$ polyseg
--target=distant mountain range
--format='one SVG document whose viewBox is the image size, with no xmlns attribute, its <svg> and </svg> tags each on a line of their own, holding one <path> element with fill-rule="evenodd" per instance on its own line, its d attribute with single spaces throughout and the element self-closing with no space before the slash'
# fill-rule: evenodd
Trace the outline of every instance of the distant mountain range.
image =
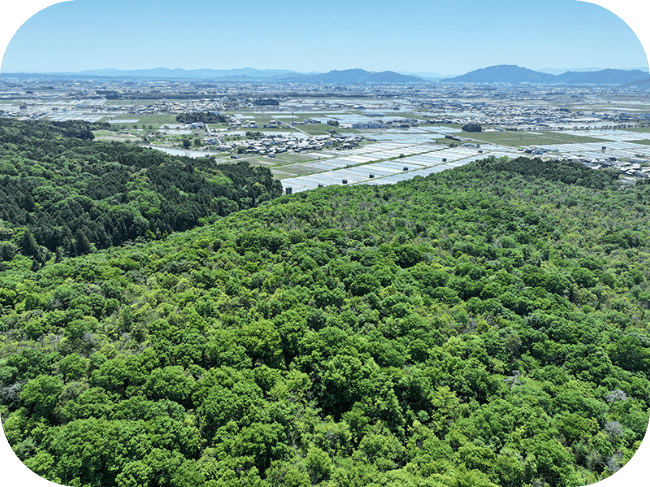
<svg viewBox="0 0 650 487">
<path fill-rule="evenodd" d="M 199 69 L 192 70 L 159 68 L 147 70 L 121 71 L 111 69 L 86 71 L 79 73 L 84 75 L 130 77 L 169 78 L 183 78 L 228 79 L 242 81 L 246 79 L 259 79 L 283 81 L 342 84 L 370 82 L 375 83 L 399 83 L 424 82 L 422 78 L 404 75 L 392 71 L 376 72 L 370 72 L 362 69 L 334 70 L 327 73 L 303 73 L 287 70 L 259 70 L 251 68 L 224 70 Z"/>
<path fill-rule="evenodd" d="M 535 69 L 535 71 L 543 73 L 552 74 L 557 75 L 562 74 L 568 71 L 581 72 L 588 72 L 599 71 L 603 69 L 599 67 L 585 68 L 550 68 L 546 67 L 539 69 Z"/>
<path fill-rule="evenodd" d="M 360 83 L 421 83 L 426 81 L 422 78 L 400 74 L 392 71 L 375 72 L 371 72 L 361 69 L 350 69 L 346 70 L 333 70 L 327 73 L 312 75 L 286 75 L 282 77 L 285 80 L 304 82 L 337 84 Z"/>
<path fill-rule="evenodd" d="M 54 78 L 67 77 L 89 78 L 100 77 L 130 79 L 137 78 L 160 79 L 198 79 L 218 81 L 254 81 L 339 84 L 360 83 L 422 83 L 439 81 L 453 83 L 564 84 L 568 85 L 577 84 L 616 85 L 630 83 L 648 78 L 648 72 L 643 70 L 598 69 L 593 71 L 576 70 L 557 73 L 537 71 L 513 65 L 498 65 L 475 70 L 463 75 L 442 79 L 434 73 L 403 74 L 392 71 L 373 72 L 360 69 L 334 70 L 324 73 L 301 73 L 296 71 L 286 70 L 244 68 L 227 70 L 205 69 L 190 70 L 161 68 L 137 70 L 104 69 L 88 70 L 77 73 L 54 73 L 44 74 L 2 73 L 1 78 L 14 77 L 27 78 L 32 77 L 45 78 L 49 76 Z M 549 68 L 543 68 L 547 71 L 562 71 Z"/>
<path fill-rule="evenodd" d="M 648 77 L 648 73 L 638 70 L 603 69 L 599 71 L 585 72 L 568 71 L 558 75 L 536 71 L 514 65 L 497 65 L 473 71 L 461 76 L 441 80 L 442 82 L 473 83 L 502 83 L 517 84 L 521 83 L 540 84 L 595 84 L 599 85 L 606 84 L 622 84 Z"/>
<path fill-rule="evenodd" d="M 333 70 L 327 73 L 304 73 L 288 70 L 260 70 L 252 68 L 246 68 L 226 70 L 202 69 L 187 70 L 181 69 L 156 68 L 154 69 L 132 70 L 104 69 L 87 70 L 76 73 L 66 72 L 38 74 L 18 73 L 2 73 L 1 77 L 40 78 L 46 78 L 50 76 L 55 78 L 68 77 L 90 78 L 94 77 L 131 79 L 136 78 L 161 79 L 198 79 L 220 81 L 266 81 L 340 84 L 357 83 L 422 83 L 430 80 L 414 76 L 406 75 L 391 71 L 372 72 L 361 69 Z"/>
<path fill-rule="evenodd" d="M 444 78 L 448 78 L 458 76 L 455 74 L 441 75 L 441 74 L 430 72 L 401 72 L 400 74 L 418 77 L 424 79 L 431 80 L 435 80 Z"/>
<path fill-rule="evenodd" d="M 645 78 L 629 82 L 622 85 L 623 87 L 640 86 L 650 88 L 650 76 Z"/>
<path fill-rule="evenodd" d="M 294 74 L 302 74 L 295 71 L 287 70 L 276 70 L 272 69 L 264 70 L 260 70 L 252 68 L 245 68 L 225 70 L 205 69 L 195 69 L 191 70 L 162 68 L 155 68 L 153 69 L 131 70 L 103 69 L 99 69 L 82 71 L 78 73 L 60 73 L 63 74 L 79 74 L 89 76 L 116 77 L 138 77 L 161 78 L 206 78 L 241 77 L 264 78 Z"/>
<path fill-rule="evenodd" d="M 601 71 L 605 68 L 600 67 L 580 68 L 552 68 L 544 67 L 546 68 L 536 69 L 537 72 L 559 75 L 569 71 L 576 72 L 590 72 Z M 632 68 L 625 69 L 625 71 L 636 70 L 644 71 L 648 71 L 648 67 L 638 67 Z M 447 76 L 447 78 L 454 77 L 452 76 Z"/>
</svg>

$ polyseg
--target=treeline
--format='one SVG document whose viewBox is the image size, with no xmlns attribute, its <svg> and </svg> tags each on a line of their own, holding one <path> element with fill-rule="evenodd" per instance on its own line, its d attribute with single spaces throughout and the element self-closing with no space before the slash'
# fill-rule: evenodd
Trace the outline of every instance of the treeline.
<svg viewBox="0 0 650 487">
<path fill-rule="evenodd" d="M 567 162 L 560 164 L 553 162 L 543 162 L 539 159 L 533 159 L 521 157 L 516 159 L 479 162 L 479 167 L 494 171 L 501 171 L 513 174 L 519 174 L 531 178 L 543 178 L 552 181 L 560 181 L 564 183 L 598 189 L 614 189 L 620 172 L 596 171 L 577 162 Z"/>
<path fill-rule="evenodd" d="M 148 240 L 161 238 L 175 231 L 184 231 L 199 225 L 202 218 L 213 219 L 241 209 L 249 208 L 280 195 L 282 191 L 279 181 L 274 180 L 268 168 L 251 167 L 246 163 L 216 165 L 214 158 L 196 159 L 174 156 L 124 143 L 91 141 L 93 125 L 79 123 L 57 124 L 2 121 L 0 127 L 0 235 L 6 241 L 0 244 L 0 261 L 8 262 L 18 253 L 32 257 L 36 268 L 48 260 L 50 252 L 59 258 L 86 254 L 94 248 L 103 249 L 142 239 Z"/>
<path fill-rule="evenodd" d="M 274 98 L 256 98 L 253 102 L 254 105 L 261 106 L 273 105 L 278 106 L 279 104 L 279 100 Z"/>
<path fill-rule="evenodd" d="M 207 112 L 200 112 L 184 113 L 176 115 L 176 120 L 181 123 L 185 123 L 185 124 L 201 122 L 204 123 L 220 123 L 227 122 L 228 118 L 225 116 L 216 112 L 205 111 Z"/>
<path fill-rule="evenodd" d="M 23 148 L 32 144 L 39 148 L 42 146 L 48 147 L 52 141 L 59 141 L 63 138 L 68 139 L 94 140 L 94 135 L 92 130 L 109 129 L 111 124 L 105 123 L 91 123 L 79 121 L 51 122 L 46 121 L 24 122 L 8 119 L 4 119 L 0 121 L 0 142 L 4 149 L 8 149 L 7 144 L 14 144 L 19 147 Z"/>
<path fill-rule="evenodd" d="M 162 241 L 97 252 L 31 271 L 28 258 L 17 255 L 0 277 L 0 406 L 5 434 L 19 458 L 42 477 L 67 485 L 110 486 L 292 486 L 571 487 L 593 483 L 616 473 L 638 449 L 647 428 L 650 403 L 650 268 L 650 185 L 620 186 L 597 171 L 583 172 L 579 165 L 523 159 L 510 162 L 491 159 L 422 178 L 385 186 L 329 187 L 280 198 Z"/>
<path fill-rule="evenodd" d="M 461 130 L 467 132 L 482 132 L 482 126 L 479 124 L 473 123 L 469 123 L 462 126 Z"/>
</svg>

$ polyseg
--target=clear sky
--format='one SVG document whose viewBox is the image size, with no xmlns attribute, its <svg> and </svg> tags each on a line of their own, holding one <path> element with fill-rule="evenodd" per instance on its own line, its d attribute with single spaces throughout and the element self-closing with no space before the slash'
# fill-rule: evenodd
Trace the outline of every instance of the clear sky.
<svg viewBox="0 0 650 487">
<path fill-rule="evenodd" d="M 515 64 L 530 68 L 647 68 L 647 60 L 642 45 L 627 24 L 602 7 L 573 0 L 417 0 L 400 1 L 362 0 L 292 1 L 282 0 L 209 1 L 185 0 L 76 0 L 49 7 L 28 20 L 13 37 L 2 61 L 2 72 L 63 72 L 102 68 L 141 69 L 161 67 L 192 69 L 202 68 L 223 69 L 250 67 L 261 69 L 289 69 L 303 72 L 353 68 L 361 68 L 372 71 L 429 72 L 449 75 L 497 64 Z"/>
</svg>

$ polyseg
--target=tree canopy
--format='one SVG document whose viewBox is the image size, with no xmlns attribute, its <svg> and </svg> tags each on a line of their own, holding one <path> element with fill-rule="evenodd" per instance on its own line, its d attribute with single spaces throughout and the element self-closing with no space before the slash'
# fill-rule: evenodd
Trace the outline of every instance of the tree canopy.
<svg viewBox="0 0 650 487">
<path fill-rule="evenodd" d="M 650 185 L 621 186 L 614 175 L 571 164 L 519 158 L 513 161 L 488 159 L 448 171 L 387 186 L 330 187 L 276 198 L 164 239 L 104 249 L 83 256 L 51 258 L 36 270 L 29 255 L 16 254 L 0 277 L 0 407 L 5 433 L 16 454 L 36 473 L 59 484 L 97 486 L 339 486 L 575 486 L 593 483 L 617 472 L 637 450 L 647 428 L 650 399 L 649 269 Z M 33 244 L 24 237 L 26 253 Z"/>
<path fill-rule="evenodd" d="M 174 232 L 183 231 L 238 210 L 248 208 L 283 194 L 281 184 L 273 178 L 268 168 L 250 166 L 244 162 L 236 164 L 217 164 L 214 158 L 195 159 L 168 155 L 159 151 L 122 143 L 94 141 L 90 124 L 40 122 L 36 124 L 2 119 L 0 126 L 0 227 L 5 235 L 0 261 L 11 261 L 17 252 L 32 257 L 37 267 L 43 264 L 48 254 L 57 252 L 64 256 L 86 255 L 94 247 L 102 249 L 142 240 L 159 239 Z"/>
<path fill-rule="evenodd" d="M 482 132 L 482 127 L 480 124 L 474 123 L 469 123 L 462 126 L 461 130 L 467 132 Z"/>
</svg>

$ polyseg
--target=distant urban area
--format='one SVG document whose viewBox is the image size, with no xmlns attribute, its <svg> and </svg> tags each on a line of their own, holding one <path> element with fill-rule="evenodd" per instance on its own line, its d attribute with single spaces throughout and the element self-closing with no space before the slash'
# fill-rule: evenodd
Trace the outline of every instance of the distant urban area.
<svg viewBox="0 0 650 487">
<path fill-rule="evenodd" d="M 181 74 L 111 72 L 59 75 L 3 75 L 0 79 L 0 117 L 24 120 L 79 121 L 93 122 L 93 139 L 126 142 L 188 157 L 212 157 L 216 165 L 236 159 L 248 161 L 252 166 L 268 166 L 288 194 L 330 185 L 389 184 L 438 172 L 491 156 L 513 158 L 526 154 L 550 164 L 556 161 L 578 161 L 595 169 L 621 172 L 621 182 L 632 184 L 639 178 L 650 178 L 650 107 L 647 74 L 640 71 L 605 70 L 591 73 L 565 73 L 557 76 L 512 66 L 495 66 L 450 79 L 419 78 L 391 72 L 371 73 L 361 70 L 334 71 L 321 75 L 275 74 L 265 77 L 253 74 L 200 79 Z"/>
</svg>

